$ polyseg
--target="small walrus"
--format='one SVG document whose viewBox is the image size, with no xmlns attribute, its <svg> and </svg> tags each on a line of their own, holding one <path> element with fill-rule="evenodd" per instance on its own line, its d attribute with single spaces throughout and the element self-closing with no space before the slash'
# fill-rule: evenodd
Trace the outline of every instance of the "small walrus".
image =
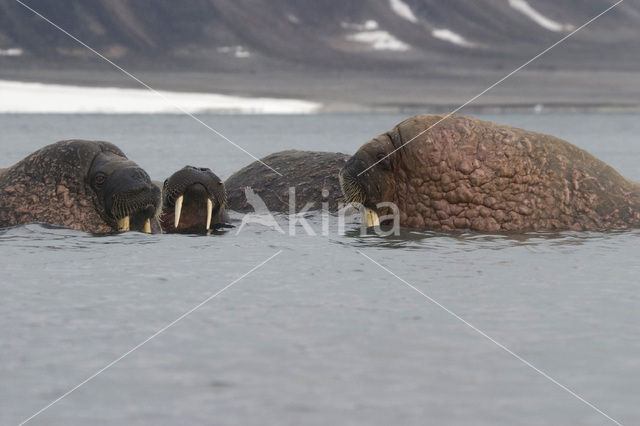
<svg viewBox="0 0 640 426">
<path fill-rule="evenodd" d="M 392 207 L 377 207 L 380 202 L 392 202 L 398 207 L 400 226 L 434 230 L 470 229 L 479 231 L 582 230 L 600 230 L 640 226 L 640 184 L 625 179 L 611 167 L 576 146 L 555 137 L 463 116 L 420 115 L 405 120 L 389 131 L 364 144 L 340 171 L 341 186 L 347 200 L 364 206 L 371 226 L 379 215 L 390 214 Z"/>
<path fill-rule="evenodd" d="M 160 227 L 156 218 L 160 213 L 161 191 L 152 183 L 147 173 L 135 163 L 129 160 L 119 148 L 109 142 L 77 140 L 67 140 L 48 145 L 33 153 L 9 168 L 0 170 L 0 227 L 4 227 L 36 222 L 44 222 L 92 233 L 135 230 L 146 232 L 160 232 Z"/>
<path fill-rule="evenodd" d="M 289 197 L 291 188 L 295 188 L 295 203 L 291 203 L 297 213 L 306 207 L 310 210 L 322 209 L 322 203 L 326 203 L 328 210 L 334 212 L 339 209 L 343 199 L 338 178 L 339 171 L 347 162 L 349 156 L 341 153 L 311 151 L 289 150 L 271 154 L 263 158 L 263 162 L 278 171 L 282 175 L 278 175 L 260 162 L 256 161 L 238 171 L 226 180 L 225 184 L 228 194 L 228 207 L 232 210 L 245 213 L 253 211 L 245 192 L 245 188 L 250 188 L 255 195 L 259 196 L 268 210 L 272 212 L 290 213 Z"/>
<path fill-rule="evenodd" d="M 226 196 L 225 185 L 209 168 L 201 167 L 186 166 L 170 176 L 162 185 L 163 207 L 161 218 L 161 225 L 164 233 L 205 233 L 212 229 L 223 227 L 230 221 L 226 211 Z"/>
</svg>

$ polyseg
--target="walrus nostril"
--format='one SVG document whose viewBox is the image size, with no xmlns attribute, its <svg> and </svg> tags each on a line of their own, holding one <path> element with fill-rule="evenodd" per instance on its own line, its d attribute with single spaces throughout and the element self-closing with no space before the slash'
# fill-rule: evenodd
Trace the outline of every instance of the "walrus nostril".
<svg viewBox="0 0 640 426">
<path fill-rule="evenodd" d="M 352 157 L 345 165 L 344 167 L 348 172 L 351 176 L 355 177 L 360 175 L 363 171 L 367 169 L 367 164 L 361 158 Z"/>
<path fill-rule="evenodd" d="M 140 182 L 150 182 L 150 179 L 148 175 L 144 170 L 137 168 L 131 168 L 133 169 L 129 169 L 129 177 L 133 180 Z"/>
</svg>

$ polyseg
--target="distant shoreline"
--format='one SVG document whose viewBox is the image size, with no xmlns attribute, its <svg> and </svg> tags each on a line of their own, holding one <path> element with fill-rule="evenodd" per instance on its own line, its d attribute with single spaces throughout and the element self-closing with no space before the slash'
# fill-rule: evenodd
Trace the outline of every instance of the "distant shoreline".
<svg viewBox="0 0 640 426">
<path fill-rule="evenodd" d="M 227 112 L 246 113 L 256 98 L 270 98 L 276 102 L 300 101 L 306 111 L 288 111 L 288 113 L 446 113 L 457 108 L 503 76 L 505 71 L 455 70 L 444 76 L 417 75 L 409 77 L 394 74 L 281 70 L 269 70 L 252 73 L 241 73 L 132 70 L 133 74 L 157 90 L 177 92 L 187 96 L 213 94 L 241 98 L 247 102 L 243 109 L 227 108 Z M 459 111 L 470 114 L 493 113 L 538 113 L 571 112 L 640 113 L 640 96 L 633 95 L 640 90 L 637 73 L 613 71 L 557 71 L 523 70 Z M 0 68 L 0 80 L 6 80 L 89 87 L 109 87 L 123 89 L 145 89 L 132 79 L 106 66 L 98 70 L 51 68 L 46 70 L 33 68 L 25 69 Z M 210 112 L 226 112 L 219 105 Z"/>
</svg>

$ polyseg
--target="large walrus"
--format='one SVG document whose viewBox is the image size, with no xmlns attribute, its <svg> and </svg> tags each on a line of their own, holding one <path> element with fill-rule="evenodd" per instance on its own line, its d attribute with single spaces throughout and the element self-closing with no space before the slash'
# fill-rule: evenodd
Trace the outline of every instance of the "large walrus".
<svg viewBox="0 0 640 426">
<path fill-rule="evenodd" d="M 278 171 L 281 176 L 270 170 L 258 161 L 254 162 L 235 173 L 225 181 L 225 185 L 227 189 L 229 209 L 241 212 L 250 212 L 255 209 L 247 198 L 246 188 L 259 197 L 270 212 L 290 212 L 289 200 L 290 188 L 295 188 L 295 212 L 301 211 L 306 205 L 309 210 L 322 209 L 322 203 L 327 203 L 329 211 L 335 212 L 344 201 L 340 187 L 338 176 L 339 171 L 347 162 L 349 156 L 341 153 L 290 150 L 270 154 L 261 160 L 266 164 Z"/>
<path fill-rule="evenodd" d="M 67 140 L 49 145 L 33 153 L 9 168 L 0 170 L 0 228 L 35 222 L 44 222 L 92 233 L 133 230 L 148 232 L 161 232 L 156 216 L 160 213 L 161 191 L 153 184 L 145 171 L 128 159 L 120 149 L 111 143 L 99 141 Z"/>
<path fill-rule="evenodd" d="M 210 169 L 202 167 L 185 166 L 165 180 L 162 191 L 163 197 L 163 211 L 161 217 L 161 225 L 164 232 L 169 233 L 205 233 L 211 229 L 219 228 L 230 221 L 226 212 L 226 196 L 225 185 Z"/>
<path fill-rule="evenodd" d="M 377 208 L 377 204 L 386 201 L 398 206 L 400 226 L 437 230 L 471 229 L 482 231 L 517 230 L 597 230 L 640 226 L 640 184 L 625 179 L 612 168 L 583 150 L 555 137 L 462 116 L 419 115 L 405 120 L 390 131 L 364 144 L 348 162 L 340 174 L 342 188 L 348 201 L 363 204 L 373 224 L 376 215 L 387 215 L 392 211 L 390 207 Z"/>
</svg>

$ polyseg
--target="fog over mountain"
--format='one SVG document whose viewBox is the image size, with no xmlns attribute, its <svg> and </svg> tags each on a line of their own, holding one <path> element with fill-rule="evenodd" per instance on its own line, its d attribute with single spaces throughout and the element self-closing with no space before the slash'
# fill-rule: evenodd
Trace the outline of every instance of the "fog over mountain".
<svg viewBox="0 0 640 426">
<path fill-rule="evenodd" d="M 339 107 L 360 104 L 375 108 L 449 105 L 466 100 L 615 3 L 601 0 L 321 0 L 317 1 L 271 0 L 179 0 L 24 0 L 27 4 L 112 60 L 162 88 L 182 90 L 311 98 Z M 637 73 L 640 63 L 640 0 L 627 0 L 538 60 L 492 95 L 483 98 L 482 104 L 637 105 L 640 93 Z M 105 62 L 14 0 L 0 0 L 0 78 L 78 84 L 100 84 L 136 86 Z"/>
</svg>

